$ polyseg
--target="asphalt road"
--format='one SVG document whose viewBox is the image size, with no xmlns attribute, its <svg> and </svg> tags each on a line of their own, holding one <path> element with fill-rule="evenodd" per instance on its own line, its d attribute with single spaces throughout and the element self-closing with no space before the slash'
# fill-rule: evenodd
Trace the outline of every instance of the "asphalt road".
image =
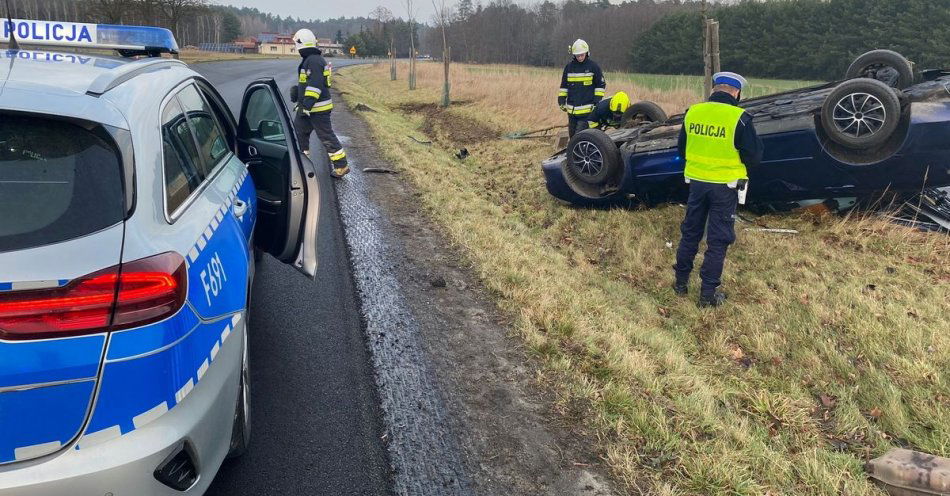
<svg viewBox="0 0 950 496">
<path fill-rule="evenodd" d="M 252 439 L 250 449 L 242 458 L 225 461 L 207 494 L 212 496 L 261 495 L 380 495 L 389 493 L 389 465 L 381 438 L 384 432 L 369 354 L 365 345 L 356 290 L 354 285 L 335 193 L 327 171 L 321 171 L 321 217 L 318 233 L 319 269 L 314 282 L 267 255 L 258 267 L 251 306 L 250 333 L 252 388 Z M 198 64 L 194 67 L 212 82 L 237 115 L 246 84 L 261 77 L 274 77 L 282 89 L 295 84 L 296 59 Z M 335 68 L 352 62 L 333 59 Z"/>
</svg>

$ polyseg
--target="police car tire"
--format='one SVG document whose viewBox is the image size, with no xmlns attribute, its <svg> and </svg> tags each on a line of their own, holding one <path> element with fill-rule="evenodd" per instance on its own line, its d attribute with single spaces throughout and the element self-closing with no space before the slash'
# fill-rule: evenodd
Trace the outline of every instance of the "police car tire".
<svg viewBox="0 0 950 496">
<path fill-rule="evenodd" d="M 830 139 L 841 145 L 851 149 L 864 150 L 872 149 L 885 143 L 895 131 L 900 123 L 901 117 L 901 104 L 896 91 L 884 83 L 875 79 L 865 78 L 859 78 L 842 82 L 825 98 L 821 110 L 821 121 L 823 129 Z M 858 103 L 868 95 L 876 99 L 882 106 L 884 122 L 872 133 L 861 135 L 850 134 L 849 129 L 841 130 L 836 123 L 836 119 L 844 125 L 850 121 L 840 119 L 846 118 L 848 114 L 835 113 L 838 103 L 848 99 L 850 95 L 856 95 Z"/>
<path fill-rule="evenodd" d="M 916 78 L 914 64 L 897 52 L 890 50 L 879 49 L 866 52 L 854 60 L 846 72 L 845 79 L 865 78 L 880 79 L 876 76 L 879 69 L 888 67 L 896 71 L 899 77 L 891 86 L 898 89 L 903 89 L 913 84 Z"/>
<path fill-rule="evenodd" d="M 249 368 L 249 341 L 248 336 L 249 312 L 246 312 L 245 317 L 244 337 L 242 355 L 242 366 L 240 374 L 239 385 L 229 450 L 226 458 L 236 458 L 241 456 L 247 451 L 250 439 L 251 427 L 249 411 L 251 391 L 249 385 L 250 381 Z"/>
<path fill-rule="evenodd" d="M 662 108 L 654 102 L 646 101 L 641 101 L 631 105 L 624 113 L 621 119 L 620 127 L 625 128 L 632 127 L 643 122 L 664 122 L 668 120 L 668 116 Z"/>
<path fill-rule="evenodd" d="M 566 153 L 567 157 L 566 164 L 565 179 L 572 190 L 584 197 L 595 198 L 599 196 L 597 192 L 601 190 L 606 186 L 613 183 L 622 172 L 622 163 L 619 149 L 611 138 L 605 133 L 598 129 L 586 129 L 575 134 L 568 143 Z M 583 174 L 580 167 L 575 164 L 574 149 L 582 143 L 586 143 L 588 147 L 593 146 L 598 150 L 603 161 L 600 170 L 593 174 Z"/>
</svg>

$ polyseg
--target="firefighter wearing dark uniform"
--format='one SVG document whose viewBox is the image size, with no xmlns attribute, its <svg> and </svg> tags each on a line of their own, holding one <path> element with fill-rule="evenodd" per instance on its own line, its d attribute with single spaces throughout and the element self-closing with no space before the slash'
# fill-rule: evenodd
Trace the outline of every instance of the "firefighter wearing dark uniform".
<svg viewBox="0 0 950 496">
<path fill-rule="evenodd" d="M 596 104 L 594 110 L 588 117 L 589 127 L 603 130 L 608 127 L 619 128 L 624 112 L 630 107 L 630 98 L 625 92 L 619 91 L 610 98 L 602 100 Z"/>
<path fill-rule="evenodd" d="M 742 189 L 747 183 L 747 167 L 754 167 L 761 161 L 763 146 L 754 129 L 751 116 L 738 106 L 741 90 L 746 83 L 745 79 L 734 73 L 722 72 L 714 75 L 714 90 L 707 102 L 693 105 L 686 113 L 678 144 L 679 153 L 686 161 L 684 174 L 689 186 L 689 196 L 685 218 L 681 226 L 682 237 L 679 244 L 676 257 L 674 291 L 680 295 L 686 295 L 688 281 L 699 245 L 705 230 L 707 247 L 700 273 L 702 283 L 698 302 L 700 307 L 720 306 L 727 297 L 719 289 L 727 247 L 735 241 L 734 223 L 738 200 L 737 188 Z"/>
<path fill-rule="evenodd" d="M 303 152 L 309 156 L 309 139 L 311 131 L 315 131 L 329 156 L 332 176 L 340 178 L 349 172 L 345 151 L 332 128 L 331 113 L 333 106 L 330 93 L 332 66 L 326 62 L 317 46 L 316 38 L 310 29 L 300 29 L 294 36 L 294 42 L 302 60 L 298 68 L 298 83 L 296 93 L 299 99 L 294 124 L 299 144 Z"/>
<path fill-rule="evenodd" d="M 606 84 L 603 74 L 599 66 L 589 58 L 589 45 L 582 40 L 578 39 L 571 45 L 572 61 L 565 66 L 558 95 L 558 106 L 568 114 L 568 129 L 570 137 L 578 131 L 588 127 L 587 119 L 597 103 L 601 101 L 605 94 Z"/>
</svg>

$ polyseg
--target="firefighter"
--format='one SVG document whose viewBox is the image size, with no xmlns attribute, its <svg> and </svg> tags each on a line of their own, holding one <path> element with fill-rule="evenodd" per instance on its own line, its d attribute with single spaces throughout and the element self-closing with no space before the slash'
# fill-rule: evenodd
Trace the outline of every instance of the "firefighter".
<svg viewBox="0 0 950 496">
<path fill-rule="evenodd" d="M 558 106 L 568 114 L 568 126 L 569 136 L 573 136 L 576 131 L 588 128 L 587 116 L 593 111 L 595 106 L 605 95 L 606 83 L 600 68 L 589 56 L 589 47 L 585 41 L 577 39 L 570 48 L 573 59 L 565 66 L 558 95 Z"/>
<path fill-rule="evenodd" d="M 621 90 L 608 99 L 601 100 L 588 117 L 589 127 L 603 130 L 608 127 L 619 128 L 624 113 L 630 106 L 630 97 Z"/>
<path fill-rule="evenodd" d="M 311 131 L 315 131 L 329 156 L 332 176 L 339 179 L 349 172 L 345 151 L 332 128 L 331 119 L 332 102 L 330 92 L 332 66 L 323 58 L 315 36 L 310 29 L 300 29 L 293 37 L 296 48 L 302 59 L 298 67 L 297 104 L 294 125 L 299 144 L 303 152 L 310 157 L 309 144 Z"/>
<path fill-rule="evenodd" d="M 679 156 L 685 159 L 684 175 L 690 189 L 685 217 L 681 226 L 682 235 L 676 254 L 674 293 L 686 296 L 688 280 L 699 245 L 705 230 L 707 247 L 700 273 L 701 287 L 698 303 L 700 307 L 721 306 L 727 295 L 719 289 L 727 247 L 735 241 L 735 216 L 740 193 L 744 196 L 748 182 L 747 169 L 758 165 L 762 158 L 763 146 L 752 124 L 752 117 L 738 106 L 742 88 L 747 84 L 743 76 L 730 72 L 719 72 L 713 76 L 714 89 L 707 101 L 690 107 L 685 116 L 678 143 Z"/>
</svg>

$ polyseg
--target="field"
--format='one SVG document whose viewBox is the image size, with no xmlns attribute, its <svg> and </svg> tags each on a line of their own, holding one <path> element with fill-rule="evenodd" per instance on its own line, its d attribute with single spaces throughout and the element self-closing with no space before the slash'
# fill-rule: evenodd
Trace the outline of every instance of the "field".
<svg viewBox="0 0 950 496">
<path fill-rule="evenodd" d="M 194 50 L 186 49 L 182 49 L 179 55 L 179 59 L 188 64 L 205 62 L 220 61 L 248 60 L 259 59 L 267 59 L 280 58 L 275 56 L 255 53 L 251 54 L 241 54 Z"/>
<path fill-rule="evenodd" d="M 882 495 L 863 473 L 863 462 L 897 445 L 950 457 L 950 320 L 950 237 L 913 232 L 870 216 L 830 217 L 807 213 L 759 218 L 768 225 L 800 230 L 793 236 L 738 230 L 739 241 L 731 248 L 723 281 L 731 297 L 724 309 L 699 310 L 694 299 L 699 286 L 694 277 L 690 299 L 677 298 L 671 291 L 673 255 L 683 208 L 673 204 L 648 210 L 582 210 L 558 204 L 546 193 L 538 162 L 553 151 L 549 142 L 497 139 L 508 132 L 561 124 L 565 119 L 554 103 L 560 71 L 509 66 L 452 66 L 454 105 L 448 110 L 438 109 L 442 67 L 436 63 L 419 65 L 418 90 L 407 91 L 405 64 L 398 66 L 399 81 L 390 81 L 388 64 L 346 69 L 334 80 L 351 106 L 361 102 L 377 112 L 364 114 L 387 157 L 415 187 L 432 219 L 442 225 L 503 309 L 514 317 L 513 331 L 544 363 L 540 381 L 555 394 L 565 423 L 581 423 L 596 436 L 606 464 L 631 494 L 692 495 Z M 692 78 L 608 74 L 608 95 L 622 88 L 635 98 L 657 101 L 668 113 L 679 112 L 701 97 Z M 781 89 L 808 83 L 752 80 L 755 87 Z M 462 146 L 472 154 L 463 161 L 452 156 Z"/>
</svg>

